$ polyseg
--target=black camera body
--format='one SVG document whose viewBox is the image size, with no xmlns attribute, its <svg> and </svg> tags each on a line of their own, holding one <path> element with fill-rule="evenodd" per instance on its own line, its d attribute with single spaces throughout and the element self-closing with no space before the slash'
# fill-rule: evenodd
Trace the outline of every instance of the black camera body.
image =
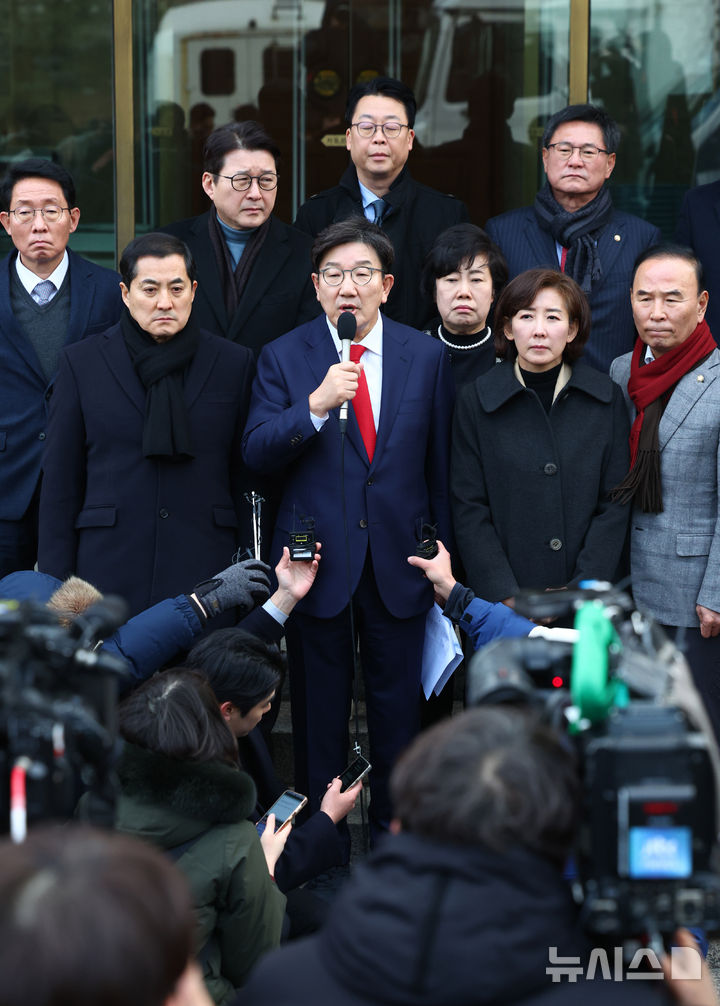
<svg viewBox="0 0 720 1006">
<path fill-rule="evenodd" d="M 694 692 L 689 670 L 672 643 L 653 621 L 635 611 L 628 597 L 609 587 L 600 590 L 518 595 L 515 607 L 529 618 L 563 617 L 589 603 L 602 608 L 613 633 L 607 649 L 607 710 L 586 715 L 574 677 L 583 675 L 585 659 L 597 670 L 589 650 L 579 650 L 581 635 L 572 643 L 540 638 L 499 639 L 473 654 L 468 666 L 468 705 L 509 702 L 532 707 L 576 750 L 582 787 L 582 811 L 575 857 L 582 897 L 581 915 L 586 931 L 599 942 L 641 940 L 650 934 L 671 935 L 679 926 L 699 926 L 709 933 L 720 932 L 720 851 L 717 844 L 719 762 L 716 743 L 705 715 L 679 705 L 679 696 Z"/>
<path fill-rule="evenodd" d="M 0 603 L 0 832 L 7 832 L 11 816 L 11 803 L 17 803 L 17 793 L 11 794 L 11 777 L 21 772 L 23 813 L 27 826 L 46 821 L 72 818 L 80 794 L 87 789 L 104 806 L 102 817 L 111 823 L 115 791 L 113 768 L 117 751 L 117 707 L 118 681 L 128 674 L 125 661 L 96 648 L 97 637 L 103 638 L 124 622 L 124 608 L 94 604 L 70 630 L 58 624 L 57 616 L 36 602 L 4 602 Z"/>
<path fill-rule="evenodd" d="M 720 883 L 717 872 L 715 781 L 707 737 L 693 728 L 679 709 L 638 702 L 612 712 L 602 733 L 580 736 L 584 805 L 577 854 L 584 892 L 582 915 L 586 930 L 601 937 L 621 937 L 653 929 L 669 935 L 680 926 L 697 926 L 710 932 L 720 930 Z"/>
</svg>

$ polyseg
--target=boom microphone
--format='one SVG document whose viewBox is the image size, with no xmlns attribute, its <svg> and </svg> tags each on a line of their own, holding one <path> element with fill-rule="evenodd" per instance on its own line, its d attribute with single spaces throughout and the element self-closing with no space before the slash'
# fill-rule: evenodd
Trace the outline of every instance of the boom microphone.
<svg viewBox="0 0 720 1006">
<path fill-rule="evenodd" d="M 350 362 L 350 348 L 356 334 L 357 326 L 356 318 L 352 312 L 346 311 L 340 314 L 337 324 L 337 328 L 338 336 L 341 342 L 341 362 Z M 346 430 L 348 415 L 348 399 L 340 405 L 339 419 L 340 429 L 343 434 Z"/>
</svg>

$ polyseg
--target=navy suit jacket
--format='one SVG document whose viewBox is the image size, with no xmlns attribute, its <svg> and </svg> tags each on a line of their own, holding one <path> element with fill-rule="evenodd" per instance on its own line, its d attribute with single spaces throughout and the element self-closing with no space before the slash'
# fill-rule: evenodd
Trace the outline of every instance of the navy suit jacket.
<svg viewBox="0 0 720 1006">
<path fill-rule="evenodd" d="M 603 275 L 594 285 L 589 297 L 592 316 L 591 336 L 584 350 L 584 362 L 607 373 L 614 358 L 632 350 L 637 336 L 632 315 L 630 300 L 631 274 L 635 259 L 645 249 L 659 243 L 661 235 L 657 228 L 635 216 L 614 209 L 610 220 L 599 236 L 598 249 Z M 550 233 L 540 228 L 533 207 L 529 206 L 506 213 L 488 220 L 485 230 L 500 247 L 508 263 L 510 279 L 531 268 L 542 267 L 559 270 L 555 240 Z"/>
<path fill-rule="evenodd" d="M 0 261 L 0 473 L 0 520 L 20 520 L 25 513 L 36 489 L 40 473 L 47 421 L 48 403 L 52 393 L 54 379 L 47 381 L 32 343 L 20 328 L 12 312 L 10 294 L 17 251 Z M 119 319 L 123 307 L 119 286 L 120 278 L 117 273 L 94 264 L 69 250 L 70 310 L 66 345 L 108 328 Z"/>
<path fill-rule="evenodd" d="M 344 477 L 337 409 L 332 410 L 321 431 L 316 431 L 309 413 L 308 395 L 320 385 L 329 367 L 339 361 L 324 314 L 266 346 L 259 358 L 244 441 L 244 456 L 249 467 L 263 471 L 283 471 L 283 491 L 272 548 L 273 563 L 302 515 L 314 516 L 316 539 L 322 543 L 322 557 L 316 583 L 296 610 L 327 619 L 342 611 L 358 584 L 369 546 L 377 586 L 385 607 L 394 617 L 407 618 L 420 614 L 432 605 L 431 587 L 405 559 L 416 549 L 415 529 L 417 520 L 437 522 L 439 536 L 451 549 L 448 480 L 450 434 L 454 389 L 448 357 L 442 345 L 431 337 L 383 317 L 383 358 L 381 407 L 376 449 L 370 464 L 354 414 L 350 407 L 344 455 Z M 345 505 L 350 568 L 346 568 Z"/>
<path fill-rule="evenodd" d="M 127 600 L 132 615 L 164 599 L 186 591 L 230 565 L 239 543 L 239 528 L 248 509 L 240 447 L 254 365 L 250 350 L 201 331 L 199 345 L 185 377 L 184 390 L 195 457 L 184 462 L 144 458 L 142 448 L 146 393 L 134 369 L 119 325 L 62 352 L 51 411 L 40 504 L 39 569 L 63 579 L 73 572 L 91 582 L 104 593 L 117 593 Z"/>
<path fill-rule="evenodd" d="M 257 356 L 262 346 L 296 326 L 321 314 L 311 279 L 311 238 L 271 216 L 270 228 L 252 269 L 237 311 L 231 319 L 227 316 L 223 287 L 208 227 L 209 212 L 197 217 L 177 222 L 161 229 L 185 241 L 192 253 L 198 270 L 198 286 L 192 312 L 194 322 L 199 327 L 247 346 Z"/>
<path fill-rule="evenodd" d="M 720 182 L 716 181 L 690 190 L 686 193 L 681 208 L 676 231 L 676 240 L 681 244 L 691 247 L 702 263 L 704 278 L 704 285 L 710 294 L 706 315 L 706 319 L 712 332 L 720 335 L 720 260 L 718 256 L 718 244 L 720 240 Z"/>
</svg>

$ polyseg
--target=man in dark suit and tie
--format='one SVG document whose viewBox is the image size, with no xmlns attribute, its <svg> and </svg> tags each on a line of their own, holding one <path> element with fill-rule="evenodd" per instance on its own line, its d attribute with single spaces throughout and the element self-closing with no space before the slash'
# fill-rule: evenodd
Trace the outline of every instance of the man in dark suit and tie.
<svg viewBox="0 0 720 1006">
<path fill-rule="evenodd" d="M 33 568 L 36 560 L 39 483 L 48 407 L 61 348 L 102 330 L 117 322 L 122 308 L 118 274 L 85 260 L 67 248 L 69 236 L 78 226 L 81 211 L 75 204 L 75 187 L 70 174 L 61 166 L 39 157 L 12 163 L 0 185 L 0 221 L 11 238 L 16 249 L 0 263 L 0 497 L 0 577 L 19 569 Z"/>
<path fill-rule="evenodd" d="M 438 340 L 384 318 L 379 310 L 392 288 L 393 247 L 384 232 L 361 216 L 328 226 L 313 243 L 313 280 L 324 315 L 269 344 L 260 355 L 244 442 L 244 457 L 250 468 L 283 473 L 283 493 L 271 551 L 276 559 L 303 516 L 312 516 L 323 556 L 315 585 L 290 618 L 287 629 L 297 786 L 310 797 L 312 810 L 317 808 L 328 781 L 346 766 L 354 647 L 350 604 L 360 645 L 372 763 L 370 820 L 375 836 L 391 820 L 387 783 L 393 761 L 418 730 L 420 673 L 425 621 L 433 599 L 431 586 L 407 563 L 406 556 L 415 551 L 417 525 L 432 520 L 445 541 L 449 534 L 448 465 L 453 386 L 448 359 Z M 349 362 L 340 362 L 339 317 L 347 312 L 355 319 L 356 331 Z M 351 400 L 345 442 L 340 431 L 338 407 Z"/>
<path fill-rule="evenodd" d="M 204 150 L 203 190 L 213 203 L 212 210 L 196 217 L 174 223 L 161 230 L 179 237 L 190 248 L 198 269 L 198 292 L 192 309 L 195 325 L 248 347 L 257 355 L 264 344 L 319 313 L 309 277 L 311 239 L 273 216 L 277 192 L 280 151 L 258 122 L 245 121 L 216 128 L 207 139 Z"/>
<path fill-rule="evenodd" d="M 420 277 L 424 261 L 439 234 L 448 227 L 469 220 L 467 209 L 459 199 L 419 183 L 410 174 L 407 163 L 413 144 L 416 101 L 412 90 L 399 79 L 378 77 L 356 84 L 349 93 L 346 109 L 346 145 L 352 159 L 338 185 L 314 195 L 301 206 L 294 225 L 315 238 L 327 225 L 360 214 L 379 224 L 393 243 L 395 254 L 395 280 L 387 302 L 386 315 L 396 321 L 424 330 L 437 313 L 433 300 L 421 287 Z"/>
<path fill-rule="evenodd" d="M 542 140 L 543 164 L 547 179 L 532 205 L 489 219 L 485 230 L 501 248 L 509 266 L 510 280 L 529 268 L 546 267 L 568 272 L 588 296 L 592 315 L 592 333 L 583 353 L 586 362 L 607 373 L 614 358 L 632 349 L 636 334 L 627 294 L 634 261 L 641 252 L 660 241 L 660 230 L 639 218 L 615 209 L 606 184 L 614 169 L 620 136 L 617 125 L 600 106 L 572 105 L 554 114 L 546 125 Z"/>
</svg>

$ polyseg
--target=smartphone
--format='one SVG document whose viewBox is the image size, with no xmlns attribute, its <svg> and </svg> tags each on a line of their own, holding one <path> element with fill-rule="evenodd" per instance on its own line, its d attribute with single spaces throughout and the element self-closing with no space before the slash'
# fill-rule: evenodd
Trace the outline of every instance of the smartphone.
<svg viewBox="0 0 720 1006">
<path fill-rule="evenodd" d="M 348 766 L 340 776 L 341 782 L 341 792 L 345 792 L 363 778 L 371 769 L 371 763 L 361 755 L 358 755 Z"/>
<path fill-rule="evenodd" d="M 256 828 L 259 835 L 263 834 L 270 814 L 274 814 L 276 820 L 275 825 L 276 831 L 288 825 L 296 815 L 307 803 L 307 798 L 301 794 L 291 790 L 286 790 L 273 804 L 257 824 Z"/>
</svg>

